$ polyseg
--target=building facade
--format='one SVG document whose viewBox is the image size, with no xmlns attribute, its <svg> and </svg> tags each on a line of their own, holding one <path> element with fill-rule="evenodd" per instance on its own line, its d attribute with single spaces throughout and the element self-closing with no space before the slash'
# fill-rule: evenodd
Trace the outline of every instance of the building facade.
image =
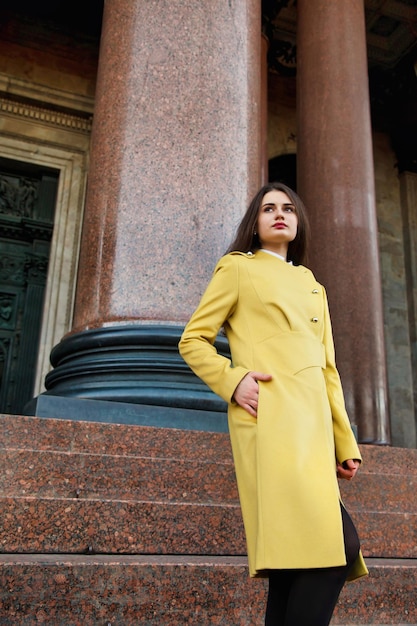
<svg viewBox="0 0 417 626">
<path fill-rule="evenodd" d="M 417 335 L 416 304 L 417 175 L 416 132 L 416 4 L 410 0 L 351 0 L 345 3 L 243 0 L 171 1 L 94 0 L 86 7 L 79 3 L 15 0 L 2 4 L 0 27 L 0 247 L 2 276 L 0 285 L 1 399 L 3 412 L 106 419 L 130 421 L 218 429 L 225 428 L 225 406 L 194 377 L 178 356 L 177 341 L 211 274 L 217 259 L 223 254 L 252 194 L 266 179 L 279 179 L 297 188 L 310 213 L 313 233 L 310 265 L 329 293 L 337 357 L 350 415 L 360 441 L 416 448 Z M 219 336 L 219 350 L 228 351 L 225 339 Z"/>
</svg>

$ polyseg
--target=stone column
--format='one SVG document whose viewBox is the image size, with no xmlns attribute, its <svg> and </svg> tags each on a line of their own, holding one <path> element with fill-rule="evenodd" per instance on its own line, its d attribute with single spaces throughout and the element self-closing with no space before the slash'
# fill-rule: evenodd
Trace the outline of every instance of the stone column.
<svg viewBox="0 0 417 626">
<path fill-rule="evenodd" d="M 402 447 L 417 447 L 417 418 L 416 411 L 417 389 L 417 172 L 403 171 L 400 175 L 401 207 L 402 211 L 406 280 L 406 289 L 408 301 L 407 314 L 404 321 L 408 323 L 411 359 L 411 373 L 413 384 L 413 394 L 409 395 L 407 385 L 408 380 L 401 371 L 401 393 L 398 402 L 399 409 L 406 405 L 407 411 L 398 410 L 401 420 L 398 415 L 394 416 L 392 429 L 394 441 L 398 441 Z M 405 329 L 401 328 L 401 332 Z"/>
<path fill-rule="evenodd" d="M 260 111 L 261 155 L 261 185 L 268 183 L 268 99 L 268 54 L 269 42 L 266 36 L 262 33 L 261 40 L 261 107 Z"/>
<path fill-rule="evenodd" d="M 340 371 L 351 421 L 357 425 L 360 442 L 388 443 L 390 438 L 381 291 L 375 197 L 363 0 L 350 0 L 342 2 L 299 0 L 297 4 L 298 19 L 297 38 L 298 191 L 305 201 L 311 218 L 312 238 L 310 265 L 318 278 L 327 288 L 335 338 L 337 362 Z"/>
<path fill-rule="evenodd" d="M 207 395 L 206 388 L 192 377 L 176 350 L 182 329 L 199 300 L 218 258 L 224 253 L 250 198 L 261 183 L 260 76 L 261 45 L 259 0 L 193 2 L 189 0 L 133 2 L 129 0 L 105 0 L 87 194 L 79 263 L 73 330 L 52 352 L 53 370 L 46 379 L 47 393 L 168 407 L 217 410 L 221 400 Z"/>
</svg>

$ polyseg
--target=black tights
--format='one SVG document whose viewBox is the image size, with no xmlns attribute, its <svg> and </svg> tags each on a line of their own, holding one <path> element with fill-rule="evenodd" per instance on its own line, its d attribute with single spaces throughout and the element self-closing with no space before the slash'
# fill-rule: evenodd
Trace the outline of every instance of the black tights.
<svg viewBox="0 0 417 626">
<path fill-rule="evenodd" d="M 345 566 L 315 569 L 297 570 L 269 570 L 269 590 L 266 609 L 265 626 L 328 626 L 340 593 L 350 569 L 359 554 L 359 539 L 354 524 L 343 506 L 342 513 L 345 549 L 347 563 Z"/>
</svg>

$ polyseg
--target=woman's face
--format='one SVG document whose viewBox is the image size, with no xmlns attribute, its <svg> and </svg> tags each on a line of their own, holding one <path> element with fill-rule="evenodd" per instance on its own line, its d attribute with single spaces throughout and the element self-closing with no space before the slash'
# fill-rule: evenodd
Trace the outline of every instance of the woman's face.
<svg viewBox="0 0 417 626">
<path fill-rule="evenodd" d="M 293 204 L 288 196 L 283 191 L 273 190 L 266 193 L 262 199 L 261 206 L 259 211 L 256 230 L 261 244 L 261 248 L 267 249 L 286 257 L 289 243 L 294 240 L 297 234 L 298 218 Z"/>
</svg>

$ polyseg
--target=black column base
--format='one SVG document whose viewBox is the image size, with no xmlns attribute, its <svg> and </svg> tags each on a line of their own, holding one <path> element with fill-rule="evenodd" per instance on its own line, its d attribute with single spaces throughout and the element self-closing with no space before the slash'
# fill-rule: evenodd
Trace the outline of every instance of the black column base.
<svg viewBox="0 0 417 626">
<path fill-rule="evenodd" d="M 54 368 L 45 378 L 46 391 L 29 403 L 25 409 L 27 415 L 96 421 L 140 424 L 227 432 L 227 404 L 210 390 L 204 383 L 193 374 L 180 356 L 177 348 L 183 327 L 163 325 L 127 325 L 90 330 L 65 337 L 51 352 L 51 362 Z M 216 346 L 220 353 L 229 355 L 227 339 L 219 336 Z"/>
</svg>

